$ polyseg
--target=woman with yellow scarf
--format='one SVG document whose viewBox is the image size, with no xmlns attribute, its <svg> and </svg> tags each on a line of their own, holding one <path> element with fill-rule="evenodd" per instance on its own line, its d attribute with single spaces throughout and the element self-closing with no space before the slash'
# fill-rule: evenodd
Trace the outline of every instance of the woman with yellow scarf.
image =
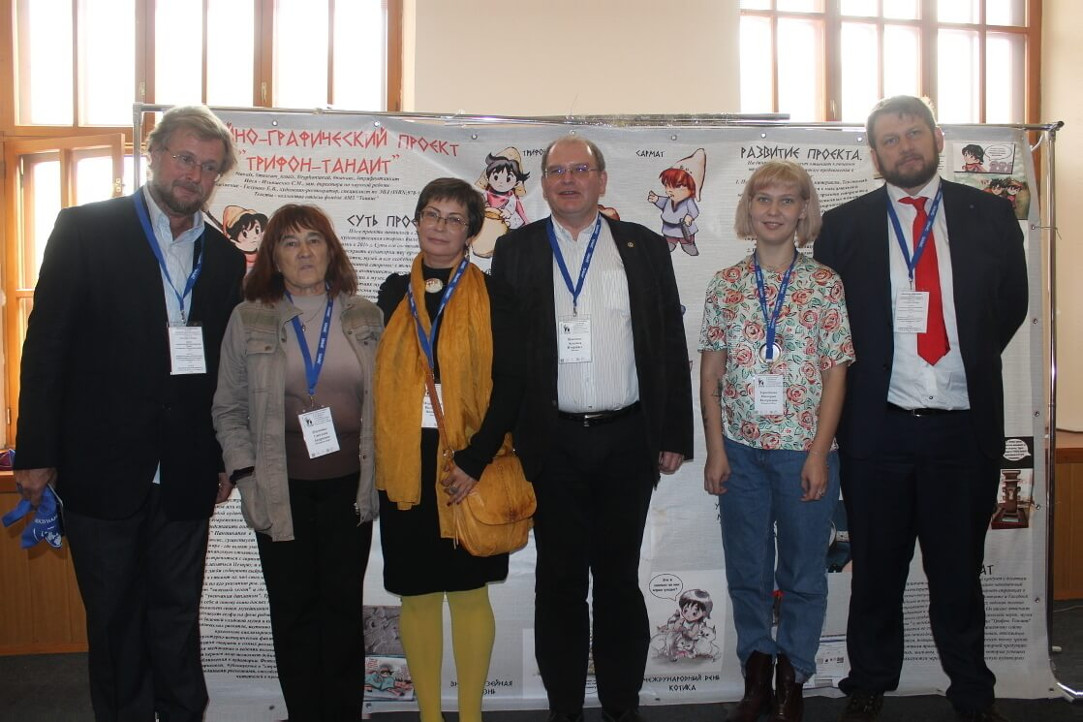
<svg viewBox="0 0 1083 722">
<path fill-rule="evenodd" d="M 378 300 L 387 324 L 377 354 L 375 381 L 377 486 L 380 498 L 380 524 L 386 590 L 402 597 L 400 631 L 423 722 L 441 721 L 442 618 L 445 595 L 450 606 L 460 721 L 478 722 L 496 628 L 486 584 L 507 578 L 508 554 L 476 558 L 455 544 L 451 507 L 464 501 L 498 451 L 509 442 L 524 387 L 514 337 L 516 323 L 510 295 L 469 261 L 469 243 L 482 227 L 485 201 L 479 192 L 463 180 L 442 177 L 429 183 L 421 192 L 414 217 L 420 248 L 409 274 L 392 274 L 381 287 Z M 429 370 L 434 374 L 448 448 L 444 449 L 425 387 Z"/>
</svg>

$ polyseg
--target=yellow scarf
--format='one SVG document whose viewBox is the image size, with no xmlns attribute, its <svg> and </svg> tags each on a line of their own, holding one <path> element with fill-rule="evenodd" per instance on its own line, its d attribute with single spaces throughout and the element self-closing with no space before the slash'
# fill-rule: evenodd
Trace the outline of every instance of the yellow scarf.
<svg viewBox="0 0 1083 722">
<path fill-rule="evenodd" d="M 426 359 L 419 340 L 408 300 L 404 298 L 391 316 L 377 350 L 374 387 L 375 413 L 376 486 L 404 511 L 419 503 L 421 498 L 420 457 L 422 401 L 425 394 Z M 490 305 L 483 274 L 475 265 L 469 263 L 452 297 L 444 309 L 440 324 L 439 342 L 440 376 L 446 438 L 454 451 L 464 448 L 480 426 L 487 410 L 492 387 L 492 337 Z M 426 306 L 421 254 L 413 260 L 410 279 L 419 319 L 426 335 L 430 332 L 431 323 Z M 442 537 L 453 537 L 451 515 L 447 504 L 438 505 Z M 437 483 L 444 475 L 442 440 L 436 458 L 437 478 L 428 483 Z"/>
</svg>

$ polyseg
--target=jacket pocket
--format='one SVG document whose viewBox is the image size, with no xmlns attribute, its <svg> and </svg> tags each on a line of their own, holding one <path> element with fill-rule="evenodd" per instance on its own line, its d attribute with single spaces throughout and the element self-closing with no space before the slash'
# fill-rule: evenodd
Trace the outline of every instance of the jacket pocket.
<svg viewBox="0 0 1083 722">
<path fill-rule="evenodd" d="M 255 531 L 265 531 L 271 527 L 271 521 L 263 491 L 260 486 L 254 473 L 237 481 L 237 486 L 241 496 L 241 507 L 242 515 L 247 525 Z"/>
</svg>

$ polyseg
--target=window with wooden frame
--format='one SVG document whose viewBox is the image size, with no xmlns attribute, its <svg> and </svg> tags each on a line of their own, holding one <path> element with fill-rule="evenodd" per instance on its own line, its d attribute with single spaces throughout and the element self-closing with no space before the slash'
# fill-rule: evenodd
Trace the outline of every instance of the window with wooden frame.
<svg viewBox="0 0 1083 722">
<path fill-rule="evenodd" d="M 940 123 L 1031 123 L 1039 121 L 1041 0 L 740 0 L 741 112 L 785 112 L 795 121 L 838 121 L 863 123 L 871 107 L 881 98 L 898 94 L 924 95 L 932 100 Z"/>
<path fill-rule="evenodd" d="M 131 193 L 131 153 L 141 151 L 142 139 L 132 139 L 133 103 L 168 105 L 204 103 L 213 107 L 332 107 L 365 111 L 401 110 L 403 0 L 0 0 L 0 138 L 3 142 L 3 267 L 0 281 L 6 302 L 3 318 L 4 384 L 0 408 L 6 409 L 6 424 L 0 424 L 0 446 L 13 444 L 17 409 L 20 351 L 42 251 L 57 212 L 65 206 Z"/>
</svg>

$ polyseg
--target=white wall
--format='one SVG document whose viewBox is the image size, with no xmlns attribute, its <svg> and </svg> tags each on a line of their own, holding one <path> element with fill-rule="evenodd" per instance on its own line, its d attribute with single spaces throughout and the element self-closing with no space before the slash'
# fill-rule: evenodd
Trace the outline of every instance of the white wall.
<svg viewBox="0 0 1083 722">
<path fill-rule="evenodd" d="M 406 69 L 405 111 L 526 116 L 537 115 L 734 113 L 739 111 L 738 36 L 738 0 L 684 0 L 675 3 L 652 0 L 508 0 L 498 3 L 481 0 L 406 0 L 407 58 L 414 50 L 413 67 Z"/>
<path fill-rule="evenodd" d="M 1083 184 L 1083 100 L 1078 70 L 1083 64 L 1083 46 L 1080 42 L 1079 28 L 1083 25 L 1083 4 L 1075 0 L 1043 0 L 1042 91 L 1042 121 L 1064 121 L 1065 127 L 1057 134 L 1056 149 L 1057 236 L 1057 286 L 1058 378 L 1057 423 L 1059 428 L 1083 431 L 1083 285 L 1080 281 L 1079 269 L 1083 268 L 1083 249 L 1080 245 L 1083 205 L 1078 201 Z"/>
</svg>

